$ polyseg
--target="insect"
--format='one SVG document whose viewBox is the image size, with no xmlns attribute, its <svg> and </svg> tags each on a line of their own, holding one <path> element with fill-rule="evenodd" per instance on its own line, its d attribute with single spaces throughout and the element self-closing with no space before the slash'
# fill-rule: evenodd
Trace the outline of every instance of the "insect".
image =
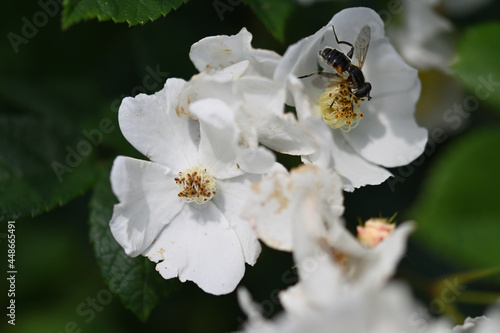
<svg viewBox="0 0 500 333">
<path fill-rule="evenodd" d="M 356 38 L 354 45 L 346 41 L 339 40 L 336 34 L 333 24 L 332 28 L 337 44 L 344 44 L 351 47 L 347 54 L 328 46 L 319 51 L 319 55 L 324 62 L 334 70 L 333 72 L 320 71 L 298 77 L 301 79 L 315 75 L 319 75 L 328 78 L 328 87 L 320 97 L 319 103 L 324 120 L 333 128 L 342 128 L 345 132 L 357 126 L 359 119 L 363 117 L 362 113 L 358 112 L 358 106 L 365 98 L 371 100 L 370 92 L 373 86 L 366 81 L 362 71 L 369 45 L 371 36 L 370 26 L 366 25 L 361 29 Z M 353 55 L 356 63 L 353 63 Z"/>
<path fill-rule="evenodd" d="M 370 101 L 371 98 L 369 94 L 372 87 L 370 83 L 366 81 L 362 71 L 369 45 L 371 34 L 370 25 L 365 25 L 356 37 L 355 46 L 346 41 L 339 41 L 333 25 L 332 28 L 337 44 L 345 44 L 351 47 L 350 51 L 346 54 L 338 50 L 328 46 L 322 49 L 319 53 L 323 60 L 334 69 L 337 73 L 323 72 L 317 72 L 298 77 L 303 78 L 315 75 L 321 75 L 326 76 L 332 79 L 331 83 L 347 83 L 350 89 L 356 97 L 361 98 L 367 97 Z M 352 63 L 352 58 L 355 51 L 357 65 Z"/>
</svg>

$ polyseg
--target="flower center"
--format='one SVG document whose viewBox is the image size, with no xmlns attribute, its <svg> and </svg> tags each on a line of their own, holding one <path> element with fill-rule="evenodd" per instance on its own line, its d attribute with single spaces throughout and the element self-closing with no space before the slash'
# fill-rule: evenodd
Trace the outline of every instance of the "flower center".
<svg viewBox="0 0 500 333">
<path fill-rule="evenodd" d="M 191 202 L 196 202 L 197 204 L 201 204 L 211 200 L 216 193 L 215 191 L 216 185 L 215 179 L 207 173 L 207 170 L 197 166 L 198 167 L 191 168 L 183 172 L 179 172 L 179 177 L 173 178 L 181 191 L 178 194 L 179 197 L 184 197 L 188 203 Z"/>
<path fill-rule="evenodd" d="M 323 120 L 332 128 L 335 129 L 339 128 L 346 133 L 358 125 L 360 119 L 364 117 L 363 113 L 359 112 L 359 104 L 365 99 L 356 97 L 349 89 L 348 84 L 339 84 L 328 87 L 321 95 L 318 102 Z"/>
</svg>

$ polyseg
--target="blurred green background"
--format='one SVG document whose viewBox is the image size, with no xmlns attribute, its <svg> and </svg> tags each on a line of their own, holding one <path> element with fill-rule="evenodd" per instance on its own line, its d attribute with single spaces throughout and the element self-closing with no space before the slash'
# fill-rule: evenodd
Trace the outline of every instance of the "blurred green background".
<svg viewBox="0 0 500 333">
<path fill-rule="evenodd" d="M 253 47 L 272 49 L 282 54 L 290 44 L 317 31 L 340 9 L 358 5 L 368 5 L 367 1 L 348 1 L 320 2 L 311 6 L 294 5 L 286 20 L 284 42 L 277 41 L 247 4 L 237 4 L 220 19 L 212 1 L 192 0 L 158 20 L 131 27 L 124 23 L 89 21 L 79 23 L 62 31 L 60 10 L 14 51 L 8 33 L 22 34 L 25 18 L 29 21 L 41 10 L 40 3 L 24 1 L 10 3 L 0 24 L 4 42 L 0 43 L 0 243 L 2 308 L 7 307 L 7 220 L 16 220 L 16 327 L 8 325 L 2 310 L 1 332 L 138 332 L 224 332 L 236 330 L 245 318 L 238 306 L 235 293 L 223 296 L 208 295 L 191 283 L 165 282 L 167 296 L 159 295 L 159 302 L 146 321 L 141 321 L 112 294 L 101 274 L 89 236 L 90 202 L 98 179 L 106 179 L 109 165 L 118 154 L 142 158 L 122 137 L 117 125 L 117 108 L 122 98 L 144 92 L 150 94 L 161 89 L 167 77 L 190 78 L 196 71 L 188 56 L 191 45 L 203 37 L 220 34 L 233 35 L 245 26 L 253 35 Z M 485 305 L 500 296 L 500 277 L 494 270 L 500 267 L 500 209 L 497 192 L 499 188 L 499 105 L 492 98 L 479 103 L 476 109 L 468 115 L 460 129 L 452 131 L 443 123 L 431 122 L 423 109 L 418 117 L 430 130 L 442 129 L 447 137 L 432 141 L 423 157 L 408 167 L 390 170 L 403 181 L 362 188 L 346 195 L 346 221 L 353 230 L 359 219 L 399 214 L 396 220 L 416 219 L 421 227 L 410 242 L 407 255 L 401 263 L 397 278 L 408 280 L 423 303 L 431 306 L 447 277 L 460 277 L 470 293 L 463 292 L 454 304 L 433 313 L 437 315 L 445 312 L 453 317 L 481 315 Z M 454 81 L 465 90 L 438 112 L 437 118 L 455 103 L 463 103 L 465 96 L 474 96 L 477 76 L 493 74 L 493 81 L 500 81 L 498 31 L 499 4 L 493 3 L 463 18 L 450 18 L 456 27 L 457 51 Z M 268 316 L 280 311 L 275 292 L 296 281 L 291 255 L 264 248 L 255 267 L 248 267 L 242 283 L 264 307 Z M 74 150 L 84 137 L 84 132 L 99 128 L 102 119 L 111 119 L 112 128 L 72 172 L 64 173 L 62 183 L 57 181 L 51 165 L 53 161 L 64 162 L 68 147 Z M 296 165 L 299 159 L 280 156 L 280 160 L 288 166 Z M 387 1 L 369 3 L 377 11 L 388 7 Z M 424 78 L 431 73 L 421 73 L 424 88 L 436 80 Z M 432 95 L 430 103 L 441 96 L 439 85 Z M 493 22 L 492 28 L 483 26 L 484 22 Z"/>
</svg>

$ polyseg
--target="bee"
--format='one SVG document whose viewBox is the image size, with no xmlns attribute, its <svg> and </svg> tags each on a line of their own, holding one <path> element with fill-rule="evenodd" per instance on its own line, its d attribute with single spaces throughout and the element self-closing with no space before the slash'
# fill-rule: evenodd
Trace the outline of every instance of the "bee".
<svg viewBox="0 0 500 333">
<path fill-rule="evenodd" d="M 360 102 L 366 99 L 371 100 L 370 92 L 373 86 L 366 80 L 362 71 L 369 45 L 371 36 L 370 25 L 364 25 L 356 37 L 354 45 L 346 41 L 339 40 L 336 33 L 333 24 L 332 28 L 337 44 L 344 44 L 350 46 L 350 50 L 346 54 L 334 48 L 327 46 L 319 51 L 320 58 L 335 71 L 333 72 L 320 71 L 298 77 L 301 79 L 316 75 L 319 75 L 328 79 L 329 86 L 321 96 L 319 102 L 323 118 L 332 128 L 340 128 L 345 131 L 348 131 L 356 126 L 363 115 L 358 109 Z M 354 55 L 356 63 L 352 61 Z"/>
<path fill-rule="evenodd" d="M 335 70 L 335 73 L 327 72 L 315 72 L 298 78 L 304 78 L 315 75 L 322 75 L 331 79 L 331 83 L 347 83 L 351 92 L 358 98 L 366 98 L 371 99 L 370 94 L 372 87 L 370 83 L 366 81 L 362 71 L 369 45 L 371 36 L 370 25 L 365 25 L 356 37 L 355 46 L 346 41 L 340 41 L 337 36 L 333 24 L 332 28 L 337 44 L 344 44 L 352 47 L 347 54 L 328 46 L 322 49 L 319 54 L 324 61 Z M 357 64 L 352 63 L 352 58 L 355 52 Z"/>
</svg>

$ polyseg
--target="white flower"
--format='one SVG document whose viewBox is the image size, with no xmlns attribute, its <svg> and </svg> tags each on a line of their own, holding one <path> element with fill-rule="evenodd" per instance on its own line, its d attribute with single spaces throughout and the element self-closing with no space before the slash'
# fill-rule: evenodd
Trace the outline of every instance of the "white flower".
<svg viewBox="0 0 500 333">
<path fill-rule="evenodd" d="M 158 264 L 156 268 L 165 279 L 177 277 L 182 281 L 191 280 L 205 291 L 214 294 L 223 294 L 233 291 L 245 272 L 245 263 L 254 265 L 261 249 L 256 236 L 245 221 L 239 217 L 240 210 L 245 201 L 251 182 L 261 180 L 261 175 L 244 173 L 237 165 L 238 151 L 238 134 L 234 121 L 234 113 L 221 101 L 214 99 L 204 99 L 190 104 L 189 113 L 197 117 L 198 122 L 176 111 L 179 95 L 187 82 L 180 79 L 168 79 L 163 90 L 153 95 L 140 94 L 134 98 L 124 98 L 119 111 L 119 122 L 123 135 L 135 148 L 149 158 L 152 162 L 119 156 L 114 163 L 111 175 L 112 190 L 120 201 L 115 207 L 110 225 L 114 237 L 129 256 L 145 255 Z"/>
<path fill-rule="evenodd" d="M 248 161 L 248 153 L 253 153 L 257 156 L 266 154 L 264 147 L 259 147 L 259 143 L 278 152 L 296 155 L 314 152 L 317 148 L 317 144 L 312 135 L 299 125 L 294 115 L 290 113 L 284 113 L 284 104 L 286 96 L 286 88 L 266 77 L 246 74 L 251 66 L 249 61 L 245 60 L 218 71 L 203 72 L 193 77 L 182 90 L 177 111 L 186 114 L 190 103 L 205 98 L 215 98 L 225 103 L 234 113 L 235 121 L 240 133 L 240 145 L 241 151 L 239 164 L 242 169 L 250 171 L 261 170 L 257 169 L 253 157 Z M 269 152 L 271 157 L 266 157 L 268 168 L 274 161 L 274 155 Z M 263 171 L 266 166 L 262 166 Z"/>
<path fill-rule="evenodd" d="M 442 15 L 443 9 L 447 6 L 446 1 L 434 0 L 422 0 L 418 1 L 402 0 L 400 14 L 391 18 L 391 23 L 387 28 L 387 34 L 396 48 L 410 65 L 418 69 L 422 85 L 421 95 L 417 107 L 416 115 L 418 123 L 430 130 L 442 129 L 447 133 L 452 133 L 463 128 L 468 119 L 462 118 L 458 119 L 449 116 L 456 102 L 464 99 L 465 93 L 462 86 L 452 75 L 450 66 L 455 53 L 456 43 L 456 31 L 451 21 Z M 460 5 L 460 1 L 452 0 L 453 5 Z M 477 1 L 468 1 L 472 3 Z"/>
<path fill-rule="evenodd" d="M 252 185 L 252 192 L 248 199 L 243 215 L 249 222 L 261 240 L 270 247 L 284 251 L 293 251 L 293 221 L 296 216 L 300 215 L 302 210 L 308 208 L 303 205 L 304 198 L 312 192 L 321 204 L 320 211 L 310 213 L 330 215 L 329 219 L 319 222 L 320 234 L 325 232 L 329 226 L 323 223 L 336 223 L 336 219 L 343 215 L 344 210 L 341 178 L 333 170 L 320 168 L 312 165 L 302 165 L 290 171 L 278 171 L 263 180 Z"/>
<path fill-rule="evenodd" d="M 265 319 L 259 312 L 259 306 L 255 304 L 246 290 L 238 290 L 238 297 L 240 305 L 248 318 L 241 332 L 251 333 L 255 332 L 264 333 L 279 333 L 283 332 L 292 333 L 385 333 L 450 333 L 451 323 L 445 319 L 436 320 L 421 311 L 423 307 L 414 300 L 411 292 L 407 286 L 397 283 L 391 283 L 379 291 L 375 292 L 346 294 L 332 299 L 330 303 L 325 306 L 305 315 L 299 315 L 285 311 L 271 320 Z"/>
<path fill-rule="evenodd" d="M 373 290 L 380 289 L 394 272 L 399 261 L 404 253 L 406 240 L 413 227 L 411 222 L 404 223 L 391 232 L 376 233 L 377 244 L 370 247 L 365 246 L 352 235 L 344 226 L 341 216 L 344 211 L 340 177 L 334 171 L 310 165 L 305 165 L 292 170 L 290 174 L 278 171 L 252 186 L 252 191 L 242 216 L 246 218 L 261 240 L 272 248 L 293 252 L 300 279 L 299 283 L 280 294 L 280 299 L 287 310 L 299 313 L 303 313 L 328 303 L 331 298 L 355 290 Z"/>
<path fill-rule="evenodd" d="M 305 314 L 327 306 L 333 299 L 348 294 L 359 292 L 368 292 L 381 289 L 395 271 L 398 263 L 404 254 L 407 237 L 413 229 L 413 224 L 409 222 L 404 223 L 397 228 L 393 234 L 372 248 L 365 247 L 347 230 L 339 220 L 329 221 L 330 217 L 326 214 L 321 214 L 321 207 L 318 200 L 311 191 L 303 201 L 302 208 L 294 219 L 293 237 L 294 247 L 293 253 L 299 276 L 299 282 L 281 293 L 280 300 L 287 311 L 298 314 Z M 326 232 L 319 229 L 321 225 L 328 226 Z"/>
<path fill-rule="evenodd" d="M 415 1 L 411 0 L 402 0 L 401 6 L 402 10 L 401 24 L 394 23 L 389 26 L 388 30 L 388 34 L 394 44 L 408 63 L 421 70 L 436 69 L 450 73 L 449 65 L 454 52 L 453 24 L 439 13 L 433 8 L 438 5 L 436 0 Z"/>
<path fill-rule="evenodd" d="M 315 34 L 302 40 L 288 48 L 275 72 L 275 80 L 288 81 L 300 122 L 313 118 L 321 118 L 329 113 L 328 101 L 342 97 L 347 99 L 338 101 L 334 109 L 344 121 L 343 125 L 336 129 L 331 128 L 321 121 L 308 122 L 311 133 L 315 133 L 320 145 L 319 152 L 304 157 L 305 161 L 320 165 L 333 167 L 343 178 L 346 190 L 352 190 L 368 184 L 379 184 L 392 175 L 382 167 L 394 167 L 408 164 L 423 152 L 427 139 L 427 131 L 416 124 L 414 117 L 415 105 L 420 93 L 420 83 L 416 70 L 407 65 L 390 44 L 384 33 L 384 25 L 377 13 L 367 8 L 350 8 L 337 13 L 329 23 Z M 358 33 L 366 24 L 370 27 L 371 37 L 365 62 L 362 69 L 366 81 L 372 83 L 371 100 L 357 98 L 339 85 L 330 86 L 327 92 L 321 83 L 325 83 L 324 77 L 317 75 L 301 79 L 296 77 L 315 73 L 321 65 L 323 71 L 335 71 L 318 58 L 318 52 L 327 46 L 338 49 L 347 54 L 351 48 L 343 44 L 339 46 L 335 41 L 332 24 L 339 39 L 354 44 Z M 319 107 L 320 97 L 326 100 L 324 107 Z M 341 115 L 340 106 L 346 107 L 346 115 Z"/>
<path fill-rule="evenodd" d="M 190 54 L 192 61 L 201 72 L 190 80 L 183 92 L 179 107 L 181 111 L 187 109 L 189 103 L 202 98 L 218 98 L 235 111 L 236 122 L 241 132 L 240 145 L 247 153 L 263 154 L 263 148 L 259 148 L 259 143 L 278 152 L 295 155 L 309 154 L 317 150 L 318 146 L 313 136 L 300 126 L 293 113 L 284 113 L 286 93 L 286 85 L 273 81 L 271 78 L 280 56 L 272 51 L 253 49 L 250 43 L 252 35 L 244 28 L 235 36 L 214 36 L 205 38 L 193 45 Z M 248 171 L 254 171 L 253 159 L 251 155 L 250 161 L 241 160 L 239 164 L 243 169 L 252 168 Z"/>
</svg>

